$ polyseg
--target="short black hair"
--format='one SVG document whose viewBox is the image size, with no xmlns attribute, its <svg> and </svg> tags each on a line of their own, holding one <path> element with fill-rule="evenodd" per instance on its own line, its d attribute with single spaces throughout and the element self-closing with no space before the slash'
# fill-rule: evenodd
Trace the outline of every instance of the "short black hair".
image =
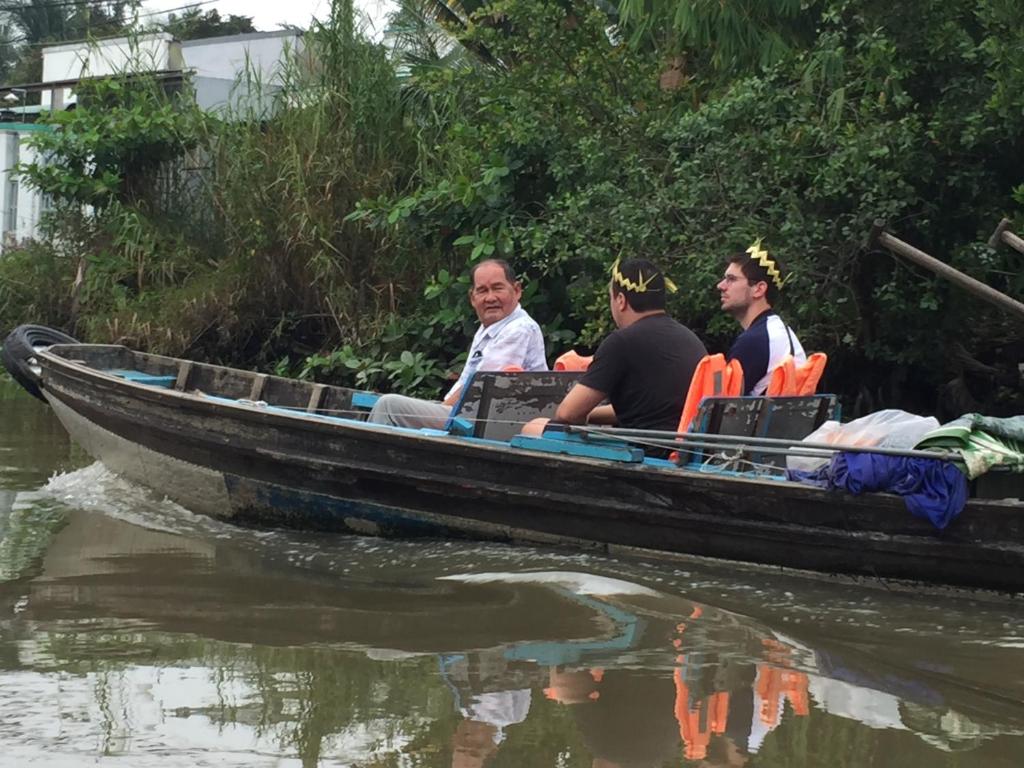
<svg viewBox="0 0 1024 768">
<path fill-rule="evenodd" d="M 475 284 L 475 273 L 482 266 L 490 264 L 496 265 L 502 268 L 505 277 L 510 284 L 516 284 L 518 281 L 510 264 L 505 259 L 486 259 L 479 262 L 472 267 L 469 275 L 471 289 Z"/>
<path fill-rule="evenodd" d="M 642 282 L 647 286 L 645 291 L 641 292 L 634 291 L 620 284 L 613 275 L 611 282 L 611 290 L 614 295 L 625 294 L 627 303 L 634 311 L 639 313 L 657 310 L 664 310 L 666 305 L 666 288 L 664 275 L 660 269 L 649 260 L 641 258 L 634 258 L 621 262 L 618 266 L 618 272 L 627 280 L 634 284 Z"/>
<path fill-rule="evenodd" d="M 767 284 L 766 299 L 770 305 L 775 305 L 781 298 L 781 291 L 773 278 L 759 262 L 754 260 L 747 251 L 735 253 L 726 257 L 725 262 L 726 268 L 731 264 L 738 264 L 743 274 L 750 283 L 764 282 Z M 772 253 L 771 258 L 777 268 L 781 280 L 785 280 L 787 273 L 785 265 Z"/>
</svg>

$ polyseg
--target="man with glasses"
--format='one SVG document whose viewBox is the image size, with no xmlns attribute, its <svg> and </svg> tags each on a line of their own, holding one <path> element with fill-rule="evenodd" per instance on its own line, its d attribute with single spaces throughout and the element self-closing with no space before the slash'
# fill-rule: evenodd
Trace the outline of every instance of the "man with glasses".
<svg viewBox="0 0 1024 768">
<path fill-rule="evenodd" d="M 390 394 L 381 396 L 369 414 L 368 422 L 414 428 L 443 428 L 454 404 L 458 402 L 463 389 L 476 371 L 500 371 L 508 367 L 518 367 L 525 371 L 547 371 L 543 335 L 539 326 L 519 304 L 523 288 L 505 260 L 493 259 L 477 263 L 471 271 L 469 299 L 481 323 L 474 337 L 466 363 L 458 379 L 441 402 Z"/>
<path fill-rule="evenodd" d="M 772 308 L 780 298 L 781 290 L 786 281 L 782 264 L 763 247 L 759 238 L 750 248 L 727 258 L 727 267 L 723 278 L 718 284 L 722 309 L 735 317 L 743 329 L 728 352 L 727 358 L 740 360 L 744 374 L 745 395 L 763 395 L 768 386 L 772 372 L 788 353 L 798 367 L 806 362 L 806 354 L 795 334 Z"/>
</svg>

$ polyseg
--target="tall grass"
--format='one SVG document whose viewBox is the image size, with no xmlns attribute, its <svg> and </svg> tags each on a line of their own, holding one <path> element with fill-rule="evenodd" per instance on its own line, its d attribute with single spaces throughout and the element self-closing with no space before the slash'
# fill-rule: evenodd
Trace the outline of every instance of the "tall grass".
<svg viewBox="0 0 1024 768">
<path fill-rule="evenodd" d="M 277 74 L 267 82 L 250 66 L 237 89 L 260 98 L 233 98 L 235 106 L 210 137 L 211 162 L 209 191 L 228 256 L 241 270 L 246 300 L 261 307 L 261 331 L 271 343 L 274 337 L 296 336 L 315 348 L 329 341 L 360 341 L 375 330 L 403 292 L 419 289 L 426 270 L 420 254 L 398 251 L 383 233 L 344 220 L 361 199 L 393 194 L 408 184 L 408 171 L 417 157 L 414 137 L 407 126 L 396 72 L 383 47 L 368 42 L 355 27 L 351 0 L 335 1 L 330 18 L 307 33 L 302 49 L 290 51 Z"/>
</svg>

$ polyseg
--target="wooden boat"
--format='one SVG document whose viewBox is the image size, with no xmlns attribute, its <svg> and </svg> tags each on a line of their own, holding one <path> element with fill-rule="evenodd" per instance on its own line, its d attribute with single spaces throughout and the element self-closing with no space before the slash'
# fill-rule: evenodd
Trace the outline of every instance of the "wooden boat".
<svg viewBox="0 0 1024 768">
<path fill-rule="evenodd" d="M 901 498 L 881 493 L 853 497 L 767 476 L 646 458 L 636 447 L 578 440 L 576 445 L 511 436 L 526 417 L 540 415 L 552 392 L 565 391 L 567 374 L 525 374 L 528 387 L 516 389 L 514 375 L 477 374 L 475 423 L 453 419 L 451 432 L 383 427 L 362 421 L 373 394 L 137 352 L 121 346 L 62 344 L 34 349 L 31 372 L 59 420 L 80 445 L 109 468 L 196 511 L 246 524 L 342 530 L 372 535 L 451 537 L 578 546 L 607 552 L 705 556 L 812 571 L 1024 592 L 1024 501 L 971 498 L 960 516 L 943 532 L 908 513 Z M 486 429 L 488 406 L 502 386 L 510 407 Z"/>
</svg>

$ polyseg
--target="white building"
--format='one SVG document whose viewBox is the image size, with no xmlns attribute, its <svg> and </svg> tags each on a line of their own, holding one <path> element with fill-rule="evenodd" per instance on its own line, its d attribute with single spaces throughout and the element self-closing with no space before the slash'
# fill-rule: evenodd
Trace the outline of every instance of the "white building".
<svg viewBox="0 0 1024 768">
<path fill-rule="evenodd" d="M 32 132 L 49 129 L 31 122 L 39 111 L 66 109 L 75 104 L 75 84 L 80 80 L 114 75 L 151 74 L 171 83 L 188 81 L 200 108 L 228 116 L 233 110 L 269 112 L 273 95 L 280 87 L 280 67 L 288 55 L 303 52 L 302 32 L 287 30 L 198 39 L 182 42 L 165 33 L 45 46 L 42 51 L 44 82 L 15 86 L 0 86 L 0 98 L 7 102 L 6 121 L 0 121 L 0 194 L 0 249 L 37 237 L 45 202 L 37 191 L 18 181 L 12 171 L 21 162 L 33 162 L 32 149 L 26 143 Z M 26 93 L 41 91 L 41 107 L 24 107 Z"/>
<path fill-rule="evenodd" d="M 204 110 L 219 112 L 225 109 L 247 109 L 259 105 L 269 108 L 269 99 L 280 87 L 280 65 L 288 56 L 302 54 L 303 42 L 300 34 L 290 31 L 282 31 L 190 40 L 180 44 L 184 68 L 191 73 L 198 105 Z"/>
<path fill-rule="evenodd" d="M 0 168 L 4 169 L 0 176 L 0 252 L 22 241 L 37 237 L 42 214 L 45 210 L 45 201 L 38 191 L 19 181 L 12 170 L 21 162 L 32 162 L 35 158 L 34 152 L 26 143 L 31 133 L 45 128 L 31 123 L 0 123 Z"/>
<path fill-rule="evenodd" d="M 166 72 L 183 70 L 181 44 L 167 33 L 157 33 L 133 38 L 125 37 L 105 39 L 89 43 L 79 42 L 47 46 L 42 49 L 44 83 L 72 83 L 76 80 L 137 72 Z M 43 91 L 41 102 L 45 109 L 62 109 L 74 102 L 73 85 Z"/>
</svg>

